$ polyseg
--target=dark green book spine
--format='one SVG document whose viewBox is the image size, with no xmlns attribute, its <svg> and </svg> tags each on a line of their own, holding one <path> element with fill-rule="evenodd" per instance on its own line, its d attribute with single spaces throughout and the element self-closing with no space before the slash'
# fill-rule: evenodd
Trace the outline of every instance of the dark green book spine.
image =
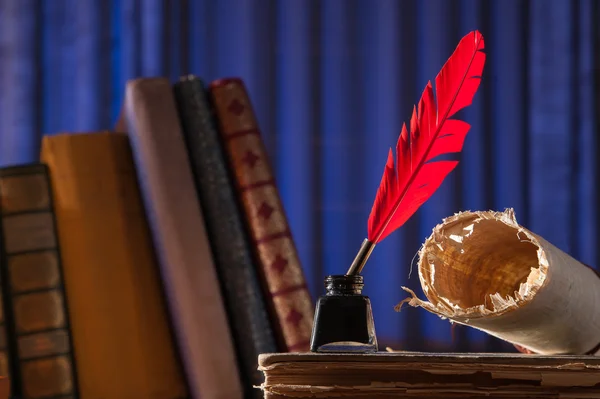
<svg viewBox="0 0 600 399">
<path fill-rule="evenodd" d="M 257 370 L 259 354 L 277 352 L 276 342 L 259 279 L 251 245 L 239 206 L 220 140 L 211 111 L 203 82 L 196 76 L 183 77 L 174 87 L 176 100 L 201 205 L 215 261 L 223 292 L 241 369 L 244 374 L 246 395 L 262 399 L 262 392 L 252 387 L 264 382 L 262 373 Z"/>
</svg>

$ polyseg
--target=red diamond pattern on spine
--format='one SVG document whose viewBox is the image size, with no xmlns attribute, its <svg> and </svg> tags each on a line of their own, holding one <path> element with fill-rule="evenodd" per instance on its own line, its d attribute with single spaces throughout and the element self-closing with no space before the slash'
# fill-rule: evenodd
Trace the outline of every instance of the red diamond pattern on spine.
<svg viewBox="0 0 600 399">
<path fill-rule="evenodd" d="M 272 268 L 280 274 L 283 272 L 289 263 L 287 259 L 280 254 L 278 253 L 276 256 L 275 260 L 271 265 Z"/>
<path fill-rule="evenodd" d="M 230 112 L 234 115 L 238 116 L 242 114 L 245 110 L 245 108 L 239 100 L 235 99 L 229 104 L 228 109 L 229 113 Z"/>
<path fill-rule="evenodd" d="M 255 154 L 255 153 L 251 151 L 247 151 L 243 159 L 244 162 L 251 168 L 253 168 L 260 159 L 260 157 Z"/>
<path fill-rule="evenodd" d="M 227 156 L 233 171 L 236 186 L 255 246 L 259 261 L 259 274 L 266 289 L 270 294 L 268 299 L 272 313 L 271 318 L 278 327 L 279 339 L 283 351 L 308 351 L 314 313 L 314 306 L 308 292 L 305 279 L 275 183 L 272 172 L 252 107 L 244 85 L 240 79 L 225 79 L 211 83 L 209 90 L 215 109 Z"/>
<path fill-rule="evenodd" d="M 263 202 L 260 207 L 258 211 L 258 215 L 262 217 L 263 219 L 267 220 L 270 218 L 274 211 L 273 207 L 272 207 L 265 202 Z"/>
<path fill-rule="evenodd" d="M 297 327 L 298 327 L 301 321 L 302 321 L 303 315 L 296 310 L 297 309 L 292 308 L 288 314 L 286 318 L 287 322 L 292 324 Z"/>
</svg>

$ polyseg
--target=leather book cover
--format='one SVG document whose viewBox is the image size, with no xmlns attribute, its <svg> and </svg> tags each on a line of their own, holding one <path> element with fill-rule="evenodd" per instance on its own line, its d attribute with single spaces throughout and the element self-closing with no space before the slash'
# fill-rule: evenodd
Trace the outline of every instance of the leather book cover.
<svg viewBox="0 0 600 399">
<path fill-rule="evenodd" d="M 76 356 L 80 398 L 130 399 L 136 398 L 179 399 L 188 398 L 187 387 L 172 334 L 154 251 L 139 190 L 128 137 L 114 132 L 92 132 L 45 136 L 42 141 L 41 158 L 48 166 L 53 187 L 55 212 L 61 249 L 66 295 L 70 313 L 71 335 Z"/>
<path fill-rule="evenodd" d="M 265 374 L 265 383 L 262 387 L 265 399 L 310 398 L 432 398 L 496 398 L 501 399 L 600 398 L 600 358 L 596 356 L 579 356 L 569 355 L 553 356 L 500 353 L 429 353 L 402 351 L 398 352 L 380 352 L 368 354 L 326 354 L 322 353 L 262 354 L 259 360 L 260 368 Z"/>
<path fill-rule="evenodd" d="M 10 355 L 12 355 L 10 350 L 7 317 L 7 313 L 10 313 L 10 309 L 5 309 L 7 302 L 4 297 L 5 295 L 10 298 L 6 288 L 7 284 L 4 283 L 4 273 L 0 273 L 0 376 L 2 377 L 2 381 L 6 379 L 10 379 L 14 382 L 18 377 L 12 374 L 13 365 L 17 361 Z M 0 264 L 5 264 L 4 255 L 4 251 L 0 245 Z"/>
<path fill-rule="evenodd" d="M 259 261 L 259 269 L 268 293 L 268 300 L 277 328 L 278 335 L 284 351 L 293 352 L 305 351 L 309 349 L 314 311 L 314 306 L 307 288 L 304 275 L 294 243 L 257 122 L 246 88 L 240 79 L 232 78 L 212 82 L 210 86 L 211 99 L 214 107 L 226 153 L 232 170 L 236 188 L 242 204 Z"/>
<path fill-rule="evenodd" d="M 241 381 L 231 333 L 202 213 L 202 205 L 199 201 L 176 107 L 172 86 L 167 78 L 142 78 L 127 82 L 123 119 L 118 125 L 125 126 L 132 145 L 137 172 L 164 283 L 169 305 L 193 398 L 235 399 L 243 397 Z"/>
<path fill-rule="evenodd" d="M 2 345 L 6 348 L 7 340 L 13 355 L 12 395 L 23 399 L 46 398 L 78 398 L 77 384 L 70 331 L 68 312 L 63 285 L 62 265 L 55 225 L 55 220 L 50 183 L 47 168 L 42 164 L 31 164 L 0 168 L 0 202 L 2 247 L 1 276 L 5 292 L 4 296 L 9 335 L 2 340 Z M 4 360 L 1 367 L 6 367 Z"/>
<path fill-rule="evenodd" d="M 216 129 L 203 82 L 198 77 L 188 76 L 182 78 L 174 87 L 175 96 L 196 184 L 217 269 L 221 281 L 223 294 L 242 369 L 248 380 L 245 384 L 247 392 L 256 392 L 252 386 L 259 385 L 263 382 L 262 374 L 257 369 L 258 354 L 276 351 L 276 344 L 257 274 L 257 266 L 253 258 L 253 249 L 246 231 L 226 162 L 221 146 L 219 134 Z"/>
</svg>

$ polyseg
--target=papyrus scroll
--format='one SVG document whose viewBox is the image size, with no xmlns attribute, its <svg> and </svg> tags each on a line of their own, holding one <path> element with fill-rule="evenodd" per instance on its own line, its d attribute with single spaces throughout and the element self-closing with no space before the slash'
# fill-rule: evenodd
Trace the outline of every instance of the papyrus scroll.
<svg viewBox="0 0 600 399">
<path fill-rule="evenodd" d="M 569 256 L 542 238 L 517 223 L 513 210 L 502 212 L 464 212 L 445 219 L 436 227 L 419 252 L 418 272 L 422 287 L 428 301 L 420 300 L 409 288 L 401 287 L 412 295 L 396 306 L 397 311 L 405 303 L 422 308 L 454 322 L 482 330 L 492 335 L 540 354 L 600 354 L 600 277 L 595 271 Z"/>
</svg>

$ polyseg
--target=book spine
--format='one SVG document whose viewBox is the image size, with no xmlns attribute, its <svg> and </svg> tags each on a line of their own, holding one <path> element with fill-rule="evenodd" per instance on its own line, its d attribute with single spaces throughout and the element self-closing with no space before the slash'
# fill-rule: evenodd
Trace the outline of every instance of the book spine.
<svg viewBox="0 0 600 399">
<path fill-rule="evenodd" d="M 240 398 L 245 397 L 230 328 L 218 277 L 201 209 L 203 205 L 199 201 L 179 119 L 171 83 L 165 78 L 143 78 L 128 81 L 123 115 L 128 134 L 131 142 L 142 194 L 158 258 L 169 305 L 193 398 Z"/>
<path fill-rule="evenodd" d="M 0 170 L 0 188 L 2 231 L 2 270 L 11 336 L 9 343 L 15 352 L 16 363 L 12 394 L 24 399 L 45 398 L 77 398 L 77 387 L 68 314 L 64 293 L 61 260 L 55 225 L 55 221 L 49 177 L 45 165 L 38 164 L 7 168 Z"/>
<path fill-rule="evenodd" d="M 236 186 L 255 247 L 262 279 L 269 293 L 268 299 L 277 324 L 277 333 L 287 352 L 300 352 L 309 350 L 314 312 L 314 308 L 275 181 L 252 106 L 246 89 L 241 79 L 224 79 L 211 83 L 210 92 L 225 149 L 233 174 Z"/>
<path fill-rule="evenodd" d="M 77 357 L 77 373 L 79 384 L 79 395 L 83 398 L 128 399 L 146 398 L 181 399 L 188 397 L 188 392 L 172 334 L 159 274 L 137 181 L 128 137 L 122 133 L 104 131 L 63 133 L 42 137 L 41 158 L 48 166 L 52 177 L 58 236 L 60 240 L 67 300 L 70 308 L 71 334 Z"/>
<path fill-rule="evenodd" d="M 6 309 L 7 302 L 4 297 L 7 293 L 4 282 L 4 278 L 0 272 L 0 350 L 0 376 L 8 379 L 12 381 L 12 385 L 14 385 L 15 379 L 13 371 L 14 360 L 9 345 L 9 339 L 7 321 L 7 314 L 10 314 L 10 309 Z M 2 250 L 0 247 L 0 261 L 4 264 L 4 255 Z M 15 390 L 11 385 L 9 393 Z"/>
<path fill-rule="evenodd" d="M 207 230 L 222 288 L 241 368 L 248 379 L 246 385 L 249 390 L 259 392 L 251 387 L 263 383 L 263 376 L 257 368 L 258 354 L 277 352 L 277 348 L 258 277 L 251 244 L 246 233 L 243 219 L 237 204 L 233 186 L 221 148 L 219 135 L 214 125 L 203 83 L 200 79 L 189 75 L 176 84 L 174 89 L 181 121 L 198 193 L 202 207 Z"/>
<path fill-rule="evenodd" d="M 9 378 L 10 379 L 12 375 L 10 364 L 10 357 L 8 345 L 8 341 L 6 321 L 6 313 L 4 309 L 3 289 L 0 289 L 0 376 Z M 0 278 L 0 283 L 4 280 Z"/>
</svg>

